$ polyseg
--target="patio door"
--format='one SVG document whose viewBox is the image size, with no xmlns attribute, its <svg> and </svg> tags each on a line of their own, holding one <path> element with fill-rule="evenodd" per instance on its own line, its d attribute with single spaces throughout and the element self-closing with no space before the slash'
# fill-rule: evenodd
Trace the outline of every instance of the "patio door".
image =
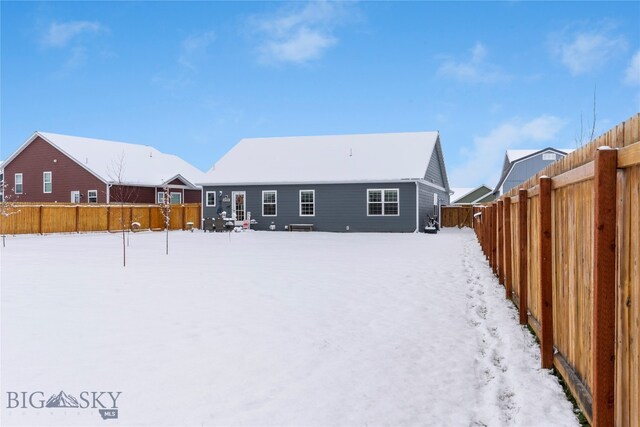
<svg viewBox="0 0 640 427">
<path fill-rule="evenodd" d="M 71 203 L 80 203 L 80 191 L 71 191 Z"/>
<path fill-rule="evenodd" d="M 244 221 L 246 214 L 246 192 L 242 191 L 233 191 L 232 194 L 232 215 L 235 216 L 236 221 Z"/>
</svg>

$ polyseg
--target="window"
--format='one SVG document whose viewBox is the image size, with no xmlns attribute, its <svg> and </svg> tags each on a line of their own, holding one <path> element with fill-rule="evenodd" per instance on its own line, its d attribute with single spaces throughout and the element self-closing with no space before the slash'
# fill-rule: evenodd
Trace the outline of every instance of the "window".
<svg viewBox="0 0 640 427">
<path fill-rule="evenodd" d="M 182 194 L 178 192 L 171 192 L 170 195 L 171 204 L 181 204 L 182 202 Z"/>
<path fill-rule="evenodd" d="M 206 194 L 206 206 L 215 206 L 216 204 L 216 192 L 214 191 L 207 191 Z"/>
<path fill-rule="evenodd" d="M 51 193 L 52 191 L 52 172 L 48 171 L 44 172 L 43 173 L 43 192 L 46 193 Z"/>
<path fill-rule="evenodd" d="M 399 189 L 367 189 L 367 216 L 399 216 Z"/>
<path fill-rule="evenodd" d="M 300 190 L 299 194 L 300 200 L 300 216 L 315 216 L 315 190 Z"/>
<path fill-rule="evenodd" d="M 88 203 L 97 203 L 98 201 L 98 194 L 97 190 L 89 190 L 88 193 Z"/>
<path fill-rule="evenodd" d="M 263 191 L 262 194 L 263 205 L 262 208 L 262 216 L 277 216 L 277 191 Z"/>
<path fill-rule="evenodd" d="M 164 195 L 165 193 L 161 191 L 160 190 L 157 194 L 157 203 L 160 204 L 164 204 Z"/>
<path fill-rule="evenodd" d="M 23 192 L 23 177 L 22 173 L 16 173 L 15 176 L 14 189 L 14 193 L 17 194 L 22 194 Z"/>
<path fill-rule="evenodd" d="M 542 160 L 549 161 L 555 161 L 556 159 L 556 154 L 554 153 L 543 153 L 542 158 Z"/>
</svg>

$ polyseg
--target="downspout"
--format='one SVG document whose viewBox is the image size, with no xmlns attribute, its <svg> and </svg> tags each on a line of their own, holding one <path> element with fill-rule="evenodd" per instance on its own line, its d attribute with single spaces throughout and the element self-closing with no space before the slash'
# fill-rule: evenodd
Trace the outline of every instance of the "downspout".
<svg viewBox="0 0 640 427">
<path fill-rule="evenodd" d="M 418 181 L 415 181 L 416 189 L 416 198 L 415 196 L 416 204 L 416 228 L 414 232 L 415 233 L 419 233 L 419 185 Z"/>
<path fill-rule="evenodd" d="M 106 186 L 107 189 L 106 194 L 106 203 L 109 204 L 110 202 L 110 189 L 111 185 L 107 183 Z"/>
<path fill-rule="evenodd" d="M 200 199 L 201 209 L 201 228 L 204 229 L 204 210 L 205 202 L 206 202 L 202 196 L 206 194 L 206 193 L 204 190 L 204 186 L 202 186 L 201 188 L 200 186 L 201 195 Z M 216 202 L 218 201 L 216 198 Z"/>
</svg>

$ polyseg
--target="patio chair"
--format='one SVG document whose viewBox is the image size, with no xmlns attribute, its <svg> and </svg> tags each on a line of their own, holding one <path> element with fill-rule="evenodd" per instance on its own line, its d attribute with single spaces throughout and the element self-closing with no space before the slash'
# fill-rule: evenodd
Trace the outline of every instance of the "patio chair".
<svg viewBox="0 0 640 427">
<path fill-rule="evenodd" d="M 203 231 L 206 232 L 208 231 L 213 232 L 214 230 L 214 220 L 211 218 L 205 218 L 203 222 Z"/>
<path fill-rule="evenodd" d="M 222 232 L 226 231 L 225 226 L 225 220 L 221 217 L 220 216 L 215 219 L 215 231 L 218 232 Z"/>
</svg>

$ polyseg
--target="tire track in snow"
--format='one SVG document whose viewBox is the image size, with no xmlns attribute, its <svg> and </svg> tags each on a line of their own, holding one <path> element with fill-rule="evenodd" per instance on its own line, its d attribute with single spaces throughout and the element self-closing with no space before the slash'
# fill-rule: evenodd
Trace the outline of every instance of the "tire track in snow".
<svg viewBox="0 0 640 427">
<path fill-rule="evenodd" d="M 474 263 L 470 258 L 475 255 L 471 249 L 475 242 L 471 240 L 464 244 L 463 258 L 464 272 L 466 277 L 467 291 L 467 323 L 476 330 L 476 337 L 477 353 L 474 366 L 476 377 L 476 405 L 471 425 L 479 426 L 500 425 L 511 425 L 515 414 L 518 410 L 515 399 L 514 389 L 506 373 L 510 369 L 505 362 L 506 349 L 498 328 L 498 322 L 493 319 L 487 302 L 486 287 L 490 284 L 477 269 L 478 263 Z"/>
</svg>

